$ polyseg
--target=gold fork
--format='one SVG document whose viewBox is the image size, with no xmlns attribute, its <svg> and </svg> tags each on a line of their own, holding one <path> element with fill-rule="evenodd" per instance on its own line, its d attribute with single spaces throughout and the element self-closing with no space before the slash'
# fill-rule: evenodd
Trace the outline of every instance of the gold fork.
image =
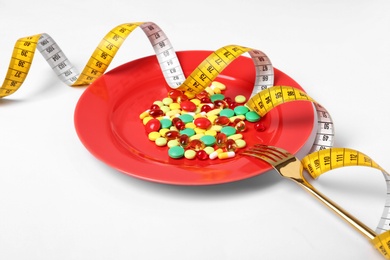
<svg viewBox="0 0 390 260">
<path fill-rule="evenodd" d="M 261 145 L 255 145 L 254 147 L 243 152 L 241 154 L 258 158 L 272 165 L 275 170 L 280 173 L 280 175 L 293 181 L 301 186 L 305 190 L 315 197 L 351 225 L 362 234 L 370 241 L 378 235 L 363 223 L 357 219 L 334 202 L 318 191 L 308 182 L 306 180 L 303 175 L 303 166 L 298 158 L 283 149 L 271 146 Z"/>
</svg>

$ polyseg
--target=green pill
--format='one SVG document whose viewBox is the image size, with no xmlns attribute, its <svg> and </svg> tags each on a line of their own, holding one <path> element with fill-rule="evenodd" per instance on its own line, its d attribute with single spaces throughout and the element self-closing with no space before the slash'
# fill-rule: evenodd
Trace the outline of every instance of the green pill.
<svg viewBox="0 0 390 260">
<path fill-rule="evenodd" d="M 182 135 L 185 134 L 189 137 L 193 136 L 194 134 L 195 136 L 195 130 L 190 128 L 186 128 L 180 131 L 181 136 Z"/>
<path fill-rule="evenodd" d="M 170 128 L 172 125 L 172 121 L 169 119 L 164 118 L 160 120 L 161 128 Z"/>
<path fill-rule="evenodd" d="M 226 108 L 222 110 L 221 109 L 220 116 L 225 116 L 229 118 L 235 115 L 235 114 L 234 110 L 227 108 Z"/>
<path fill-rule="evenodd" d="M 180 146 L 176 146 L 169 148 L 168 153 L 168 154 L 171 158 L 178 159 L 183 157 L 185 152 L 184 148 Z"/>
<path fill-rule="evenodd" d="M 214 94 L 210 96 L 210 100 L 213 102 L 217 100 L 222 100 L 226 97 L 222 94 Z"/>
<path fill-rule="evenodd" d="M 205 135 L 201 137 L 200 140 L 203 141 L 206 146 L 213 146 L 216 142 L 216 138 L 213 136 L 209 135 Z"/>
<path fill-rule="evenodd" d="M 244 115 L 249 112 L 249 109 L 245 106 L 236 106 L 234 109 L 235 114 L 238 115 Z"/>
<path fill-rule="evenodd" d="M 192 115 L 188 114 L 183 114 L 178 117 L 185 123 L 188 123 L 193 121 L 194 119 L 194 117 Z"/>
<path fill-rule="evenodd" d="M 259 121 L 261 117 L 257 113 L 253 111 L 250 111 L 246 113 L 245 116 L 246 120 L 250 122 L 255 122 Z"/>
<path fill-rule="evenodd" d="M 226 136 L 230 136 L 235 134 L 236 133 L 236 129 L 234 127 L 230 126 L 224 126 L 223 128 L 222 126 L 221 132 L 225 134 Z"/>
</svg>

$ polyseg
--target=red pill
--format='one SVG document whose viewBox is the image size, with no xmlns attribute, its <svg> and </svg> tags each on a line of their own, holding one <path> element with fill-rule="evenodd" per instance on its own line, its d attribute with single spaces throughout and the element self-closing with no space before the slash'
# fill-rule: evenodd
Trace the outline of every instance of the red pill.
<svg viewBox="0 0 390 260">
<path fill-rule="evenodd" d="M 206 160 L 210 157 L 209 156 L 206 151 L 202 150 L 198 150 L 200 151 L 197 151 L 196 156 L 199 160 Z"/>
<path fill-rule="evenodd" d="M 184 95 L 179 96 L 177 99 L 177 103 L 182 103 L 180 102 L 187 101 L 189 99 L 186 95 L 182 94 Z"/>
<path fill-rule="evenodd" d="M 152 109 L 149 111 L 149 115 L 155 118 L 158 117 L 163 116 L 164 114 L 164 112 L 160 109 Z"/>
<path fill-rule="evenodd" d="M 212 108 L 208 105 L 203 105 L 201 108 L 201 112 L 206 112 L 206 113 L 212 110 Z"/>
<path fill-rule="evenodd" d="M 261 132 L 265 131 L 266 128 L 263 123 L 258 122 L 258 124 L 257 122 L 254 126 L 255 130 Z"/>
<path fill-rule="evenodd" d="M 176 101 L 178 97 L 180 97 L 183 93 L 180 91 L 176 89 L 173 89 L 168 92 L 168 98 L 169 96 L 172 100 Z"/>
<path fill-rule="evenodd" d="M 221 108 L 221 109 L 229 107 L 228 103 L 224 100 L 216 100 L 213 102 L 215 106 L 215 108 Z"/>
<path fill-rule="evenodd" d="M 160 108 L 157 104 L 153 104 L 150 108 L 152 110 L 160 109 Z"/>
<path fill-rule="evenodd" d="M 227 138 L 226 134 L 222 133 L 218 133 L 216 136 L 216 145 L 220 148 L 224 148 L 226 145 Z"/>
<path fill-rule="evenodd" d="M 194 119 L 194 123 L 197 127 L 202 129 L 206 129 L 210 128 L 212 124 L 208 118 L 201 117 Z"/>
<path fill-rule="evenodd" d="M 184 147 L 182 148 L 187 148 L 190 142 L 190 140 L 188 136 L 189 135 L 183 134 L 182 134 L 179 139 L 179 142 L 180 146 Z"/>
<path fill-rule="evenodd" d="M 187 148 L 191 149 L 196 151 L 203 150 L 206 146 L 203 141 L 202 141 L 198 139 L 195 139 L 190 141 Z"/>
<path fill-rule="evenodd" d="M 224 100 L 228 103 L 229 103 L 233 102 L 232 98 L 228 97 L 226 97 L 222 100 Z"/>
<path fill-rule="evenodd" d="M 188 100 L 184 101 L 183 100 L 180 104 L 181 109 L 188 112 L 192 112 L 196 111 L 196 104 Z"/>
<path fill-rule="evenodd" d="M 205 97 L 209 97 L 209 95 L 206 91 L 203 91 L 199 92 L 197 95 L 196 93 L 196 98 L 200 99 L 200 100 Z"/>
<path fill-rule="evenodd" d="M 234 151 L 234 153 L 237 149 L 237 145 L 235 141 L 236 140 L 231 139 L 227 139 L 229 140 L 226 140 L 226 150 L 229 151 Z"/>
<path fill-rule="evenodd" d="M 182 120 L 178 117 L 174 117 L 172 120 L 172 124 L 174 124 L 172 125 L 177 124 L 175 123 Z"/>
<path fill-rule="evenodd" d="M 164 137 L 168 140 L 175 140 L 179 138 L 180 138 L 180 133 L 178 131 L 170 130 L 172 131 L 168 131 L 166 132 Z"/>
<path fill-rule="evenodd" d="M 220 116 L 216 118 L 214 122 L 214 124 L 222 126 L 226 126 L 230 124 L 230 119 L 228 117 L 224 116 Z"/>
<path fill-rule="evenodd" d="M 208 97 L 204 97 L 200 99 L 201 103 L 212 103 L 210 98 L 207 96 Z"/>
<path fill-rule="evenodd" d="M 244 132 L 246 129 L 246 125 L 244 121 L 239 118 L 236 118 L 233 123 L 235 128 L 237 132 Z"/>
<path fill-rule="evenodd" d="M 161 124 L 159 120 L 157 119 L 151 119 L 146 123 L 145 128 L 145 129 L 147 133 L 154 132 L 158 132 L 160 129 L 161 128 Z"/>
<path fill-rule="evenodd" d="M 175 126 L 178 130 L 183 130 L 187 127 L 185 127 L 185 123 L 182 121 L 180 121 L 176 123 Z"/>
</svg>

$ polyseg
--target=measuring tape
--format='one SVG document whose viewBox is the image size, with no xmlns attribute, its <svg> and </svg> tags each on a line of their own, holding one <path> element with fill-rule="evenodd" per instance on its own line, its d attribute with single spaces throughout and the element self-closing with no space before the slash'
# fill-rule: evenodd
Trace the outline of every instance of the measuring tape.
<svg viewBox="0 0 390 260">
<path fill-rule="evenodd" d="M 330 115 L 327 110 L 310 97 L 304 92 L 296 88 L 288 86 L 273 86 L 256 94 L 247 101 L 246 106 L 255 111 L 261 116 L 263 116 L 271 110 L 277 106 L 287 102 L 296 101 L 310 101 L 314 103 L 317 113 L 318 121 L 318 125 L 315 140 L 310 152 L 321 150 L 332 147 L 334 140 L 334 131 L 333 122 Z"/>
<path fill-rule="evenodd" d="M 191 97 L 200 92 L 210 85 L 215 78 L 235 59 L 244 53 L 248 52 L 252 59 L 256 70 L 256 78 L 250 100 L 246 104 L 246 106 L 264 116 L 268 111 L 281 104 L 286 102 L 302 100 L 308 100 L 313 102 L 316 110 L 318 120 L 317 125 L 317 131 L 314 143 L 310 151 L 311 152 L 332 147 L 334 142 L 334 125 L 331 117 L 326 109 L 312 99 L 307 96 L 304 92 L 292 87 L 285 86 L 280 89 L 273 87 L 274 77 L 273 67 L 268 57 L 262 51 L 236 45 L 228 45 L 217 50 L 211 54 L 192 72 L 178 89 L 182 90 L 187 95 Z"/>
<path fill-rule="evenodd" d="M 386 180 L 388 195 L 382 217 L 375 232 L 380 233 L 372 241 L 375 247 L 386 257 L 390 258 L 390 211 L 390 177 L 381 167 L 364 154 L 350 149 L 332 148 L 334 141 L 334 126 L 330 115 L 327 110 L 301 90 L 287 86 L 273 86 L 274 80 L 273 66 L 269 58 L 261 51 L 246 47 L 235 45 L 224 46 L 211 54 L 186 78 L 175 52 L 168 38 L 158 25 L 152 22 L 138 22 L 119 25 L 111 30 L 100 42 L 80 74 L 74 67 L 57 44 L 48 34 L 44 33 L 22 38 L 15 43 L 11 59 L 4 82 L 0 89 L 0 98 L 13 94 L 20 88 L 26 78 L 32 63 L 36 48 L 40 52 L 60 79 L 69 86 L 89 85 L 105 72 L 124 41 L 136 28 L 140 27 L 148 38 L 155 52 L 163 75 L 168 85 L 172 88 L 178 88 L 190 97 L 202 91 L 211 84 L 214 79 L 235 59 L 245 53 L 249 54 L 253 61 L 256 72 L 256 77 L 251 97 L 245 105 L 263 116 L 272 109 L 281 104 L 293 101 L 308 101 L 313 102 L 318 118 L 316 138 L 309 155 L 303 159 L 303 164 L 306 170 L 315 178 L 329 170 L 339 167 L 354 165 L 369 166 L 381 170 Z"/>
<path fill-rule="evenodd" d="M 331 149 L 322 150 L 309 154 L 302 159 L 303 166 L 306 170 L 313 178 L 317 178 L 324 173 L 337 168 L 349 166 L 365 166 L 374 168 L 380 170 L 385 178 L 387 186 L 387 191 L 390 191 L 390 175 L 381 167 L 368 156 L 356 150 L 345 148 L 329 148 Z M 376 248 L 388 259 L 390 259 L 390 203 L 389 192 L 387 193 L 387 197 L 382 215 L 375 232 L 379 234 L 371 241 Z"/>
<path fill-rule="evenodd" d="M 17 40 L 14 46 L 13 52 L 7 73 L 3 84 L 0 88 L 0 97 L 4 97 L 12 94 L 18 90 L 26 78 L 32 63 L 36 48 L 40 52 L 60 79 L 66 84 L 70 86 L 78 86 L 90 84 L 105 72 L 111 62 L 122 44 L 130 33 L 139 26 L 144 31 L 153 47 L 165 79 L 170 87 L 175 88 L 179 87 L 185 79 L 181 66 L 174 50 L 169 40 L 163 31 L 155 24 L 151 22 L 134 23 L 122 24 L 112 29 L 101 41 L 91 56 L 82 72 L 78 72 L 54 40 L 46 33 L 34 35 Z"/>
</svg>

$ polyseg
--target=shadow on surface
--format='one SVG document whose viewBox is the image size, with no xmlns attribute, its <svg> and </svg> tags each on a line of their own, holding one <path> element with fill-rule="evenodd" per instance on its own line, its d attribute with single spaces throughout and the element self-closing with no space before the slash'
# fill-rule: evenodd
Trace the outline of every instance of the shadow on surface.
<svg viewBox="0 0 390 260">
<path fill-rule="evenodd" d="M 234 182 L 220 184 L 196 186 L 172 185 L 146 181 L 121 173 L 104 165 L 105 171 L 110 172 L 114 178 L 127 183 L 131 186 L 135 186 L 138 188 L 150 190 L 157 193 L 165 194 L 169 196 L 173 195 L 176 196 L 195 196 L 199 197 L 220 196 L 230 196 L 234 195 L 254 192 L 258 192 L 262 190 L 266 190 L 280 182 L 283 178 L 276 172 L 272 170 L 250 178 Z"/>
</svg>

